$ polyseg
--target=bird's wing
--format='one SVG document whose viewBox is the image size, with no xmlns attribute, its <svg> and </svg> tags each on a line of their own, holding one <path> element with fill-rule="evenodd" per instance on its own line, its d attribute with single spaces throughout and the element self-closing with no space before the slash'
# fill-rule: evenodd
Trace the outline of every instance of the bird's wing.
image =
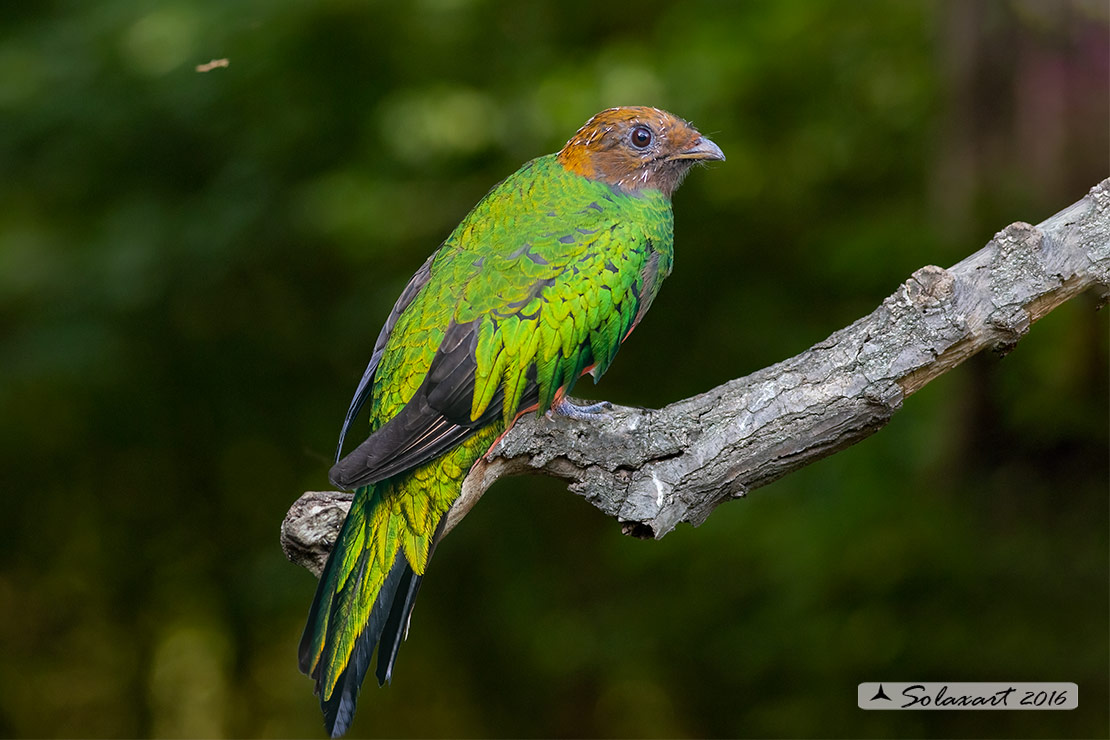
<svg viewBox="0 0 1110 740">
<path fill-rule="evenodd" d="M 509 248 L 479 251 L 453 247 L 450 241 L 431 265 L 429 282 L 409 309 L 415 315 L 425 310 L 423 302 L 453 304 L 453 312 L 418 387 L 396 412 L 329 471 L 330 478 L 338 487 L 355 488 L 379 481 L 431 460 L 499 418 L 508 426 L 521 408 L 548 408 L 561 390 L 568 392 L 583 372 L 592 368 L 596 380 L 609 366 L 619 347 L 658 290 L 659 261 L 655 241 L 664 242 L 665 274 L 670 265 L 670 221 L 652 230 L 619 209 L 624 205 L 601 198 L 569 219 L 552 218 L 539 229 L 526 230 L 527 240 L 518 237 Z M 390 337 L 384 346 L 383 366 L 411 350 L 413 341 Z M 415 321 L 402 330 L 414 335 L 420 332 Z"/>
<path fill-rule="evenodd" d="M 429 282 L 431 265 L 436 255 L 433 253 L 417 271 L 401 293 L 377 338 L 371 358 L 357 387 L 342 425 L 336 452 L 336 462 L 340 460 L 346 435 L 349 431 L 353 422 L 369 396 L 375 374 L 385 350 L 386 344 L 401 314 L 412 302 L 420 291 Z"/>
<path fill-rule="evenodd" d="M 500 415 L 500 409 L 492 408 L 475 418 L 469 416 L 471 405 L 467 390 L 473 388 L 473 355 L 476 336 L 473 324 L 453 324 L 449 328 L 426 376 L 416 393 L 399 412 L 333 466 L 329 472 L 331 482 L 342 488 L 353 489 L 376 482 L 405 471 L 434 458 L 458 444 Z"/>
</svg>

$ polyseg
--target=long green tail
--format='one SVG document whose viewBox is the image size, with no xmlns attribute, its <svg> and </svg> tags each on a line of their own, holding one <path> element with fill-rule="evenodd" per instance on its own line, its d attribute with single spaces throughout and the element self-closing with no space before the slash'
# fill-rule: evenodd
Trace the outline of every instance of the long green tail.
<svg viewBox="0 0 1110 740">
<path fill-rule="evenodd" d="M 333 738 L 343 734 L 351 723 L 361 683 L 368 670 L 376 646 L 378 652 L 377 675 L 379 686 L 390 680 L 400 643 L 405 634 L 420 582 L 450 507 L 460 493 L 461 484 L 474 461 L 489 448 L 499 432 L 499 424 L 479 431 L 462 445 L 429 462 L 400 475 L 358 489 L 338 539 L 322 574 L 299 647 L 299 668 L 315 680 L 328 731 Z"/>
</svg>

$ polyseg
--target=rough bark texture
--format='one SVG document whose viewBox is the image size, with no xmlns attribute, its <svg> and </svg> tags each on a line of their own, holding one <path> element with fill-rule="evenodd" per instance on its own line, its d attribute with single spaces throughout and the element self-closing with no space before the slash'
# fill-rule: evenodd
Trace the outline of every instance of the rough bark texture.
<svg viewBox="0 0 1110 740">
<path fill-rule="evenodd" d="M 580 421 L 529 416 L 520 420 L 485 460 L 474 466 L 449 517 L 448 532 L 498 478 L 521 473 L 543 473 L 568 481 L 568 488 L 623 524 L 626 534 L 660 538 L 682 521 L 700 525 L 718 505 L 857 442 L 883 427 L 900 407 L 904 398 L 981 350 L 1009 351 L 1037 319 L 1082 291 L 1095 287 L 1105 299 L 1110 287 L 1110 180 L 1104 180 L 1079 202 L 1035 226 L 1018 222 L 1002 230 L 982 249 L 950 268 L 922 266 L 873 312 L 793 358 L 658 410 L 613 407 L 607 419 Z M 282 526 L 282 545 L 289 558 L 319 574 L 352 497 L 338 492 L 309 492 L 294 503 Z"/>
</svg>

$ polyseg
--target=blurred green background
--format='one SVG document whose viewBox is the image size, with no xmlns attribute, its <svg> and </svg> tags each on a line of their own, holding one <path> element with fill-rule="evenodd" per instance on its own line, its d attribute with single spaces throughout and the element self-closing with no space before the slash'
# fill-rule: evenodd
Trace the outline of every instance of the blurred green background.
<svg viewBox="0 0 1110 740">
<path fill-rule="evenodd" d="M 281 555 L 277 526 L 301 491 L 323 488 L 340 422 L 384 317 L 411 274 L 487 188 L 531 157 L 556 150 L 595 111 L 616 104 L 656 104 L 691 120 L 725 149 L 728 162 L 695 172 L 675 198 L 677 265 L 654 308 L 599 387 L 580 392 L 626 404 L 660 406 L 795 354 L 871 310 L 918 266 L 955 264 L 1015 219 L 1036 223 L 1073 202 L 1108 173 L 1108 24 L 1103 0 L 960 2 L 589 2 L 204 0 L 148 3 L 55 1 L 7 5 L 0 13 L 0 410 L 3 522 L 0 544 L 0 736 L 321 737 L 323 728 L 311 682 L 298 673 L 294 654 L 315 581 Z M 1007 357 L 980 356 L 911 397 L 887 429 L 859 445 L 719 509 L 701 528 L 682 527 L 659 542 L 638 542 L 551 479 L 503 481 L 437 551 L 390 689 L 365 688 L 352 736 L 1105 737 L 1109 731 L 1108 325 L 1089 295 L 1051 313 Z M 854 703 L 857 682 L 880 680 L 1077 681 L 1081 708 L 1070 712 L 859 712 Z M 199 74 L 196 64 L 227 57 L 230 66 Z"/>
</svg>

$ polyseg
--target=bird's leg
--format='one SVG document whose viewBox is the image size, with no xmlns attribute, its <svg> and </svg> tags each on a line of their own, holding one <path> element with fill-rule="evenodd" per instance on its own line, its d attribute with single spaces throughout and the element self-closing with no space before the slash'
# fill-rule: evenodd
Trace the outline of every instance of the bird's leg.
<svg viewBox="0 0 1110 740">
<path fill-rule="evenodd" d="M 561 396 L 545 414 L 545 418 L 552 419 L 557 415 L 579 420 L 611 420 L 612 416 L 604 411 L 613 407 L 608 400 L 582 406 L 575 405 L 567 400 L 565 396 Z M 502 439 L 521 417 L 537 409 L 535 404 L 518 412 L 512 423 L 508 425 L 498 438 L 492 444 L 483 457 L 487 462 L 493 459 L 493 452 Z"/>
<path fill-rule="evenodd" d="M 573 404 L 564 396 L 557 401 L 545 414 L 549 419 L 556 415 L 564 416 L 572 419 L 579 420 L 612 419 L 611 415 L 603 412 L 613 407 L 611 403 L 606 401 L 580 406 Z"/>
</svg>

